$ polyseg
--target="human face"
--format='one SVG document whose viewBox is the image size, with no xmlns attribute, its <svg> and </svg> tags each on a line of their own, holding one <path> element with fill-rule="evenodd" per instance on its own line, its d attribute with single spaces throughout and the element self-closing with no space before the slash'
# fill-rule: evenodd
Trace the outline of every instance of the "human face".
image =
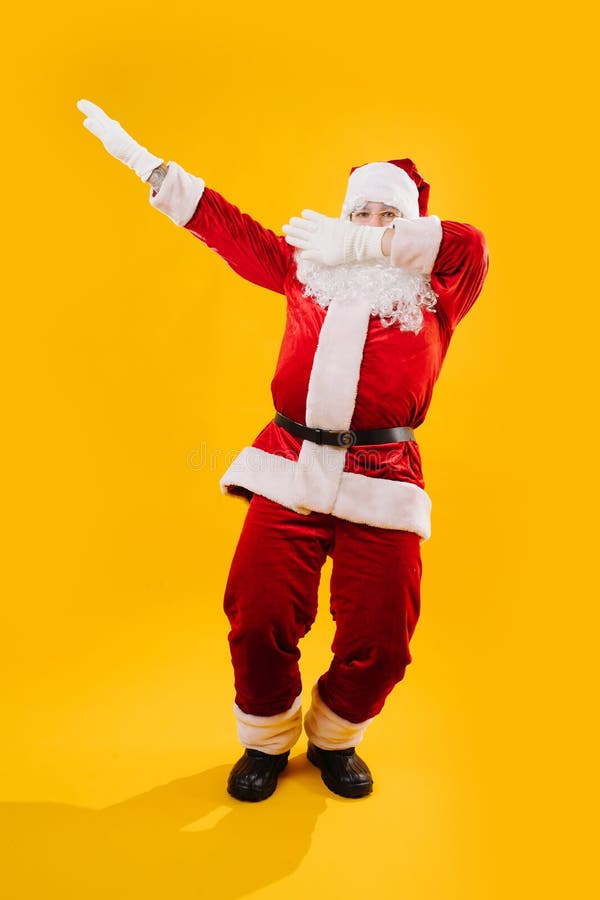
<svg viewBox="0 0 600 900">
<path fill-rule="evenodd" d="M 378 202 L 369 201 L 360 209 L 353 212 L 349 219 L 355 224 L 379 227 L 391 226 L 394 219 L 402 216 L 402 214 L 397 208 Z"/>
</svg>

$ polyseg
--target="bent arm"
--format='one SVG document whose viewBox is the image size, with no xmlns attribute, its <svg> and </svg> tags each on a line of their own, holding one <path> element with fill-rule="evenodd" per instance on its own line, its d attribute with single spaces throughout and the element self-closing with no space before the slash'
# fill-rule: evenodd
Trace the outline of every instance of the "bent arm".
<svg viewBox="0 0 600 900">
<path fill-rule="evenodd" d="M 452 331 L 471 308 L 482 290 L 489 266 L 487 245 L 483 232 L 471 225 L 450 221 L 442 221 L 442 241 L 432 274 L 432 286 L 438 296 L 437 310 L 444 315 Z"/>
<path fill-rule="evenodd" d="M 393 229 L 387 229 L 382 236 L 382 251 L 385 256 L 390 256 L 392 265 L 431 276 L 432 285 L 438 297 L 437 310 L 443 315 L 452 331 L 470 309 L 481 291 L 487 274 L 489 263 L 486 241 L 481 231 L 471 225 L 449 221 L 441 221 L 434 215 L 416 220 L 400 219 L 395 220 Z"/>
</svg>

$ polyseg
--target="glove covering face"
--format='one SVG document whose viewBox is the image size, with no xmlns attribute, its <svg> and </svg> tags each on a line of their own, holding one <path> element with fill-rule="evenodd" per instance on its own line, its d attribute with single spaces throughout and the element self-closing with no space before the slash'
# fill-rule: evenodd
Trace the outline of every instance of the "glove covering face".
<svg viewBox="0 0 600 900">
<path fill-rule="evenodd" d="M 300 256 L 304 259 L 330 266 L 370 260 L 387 260 L 381 249 L 382 239 L 387 227 L 377 227 L 358 225 L 344 219 L 331 218 L 309 209 L 302 211 L 302 218 L 294 217 L 283 228 L 287 243 L 301 250 Z"/>
</svg>

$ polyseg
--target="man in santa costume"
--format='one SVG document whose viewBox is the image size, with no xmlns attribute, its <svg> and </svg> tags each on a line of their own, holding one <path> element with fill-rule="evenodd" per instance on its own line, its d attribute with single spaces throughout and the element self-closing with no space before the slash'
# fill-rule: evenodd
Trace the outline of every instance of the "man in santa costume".
<svg viewBox="0 0 600 900">
<path fill-rule="evenodd" d="M 221 479 L 222 491 L 244 496 L 250 503 L 224 594 L 236 691 L 234 710 L 244 754 L 229 774 L 228 793 L 241 800 L 256 801 L 271 796 L 304 725 L 308 738 L 308 757 L 331 790 L 344 797 L 362 797 L 372 792 L 372 774 L 354 749 L 410 661 L 409 643 L 420 611 L 420 543 L 430 535 L 430 498 L 426 495 L 414 430 L 423 422 L 453 331 L 481 292 L 488 265 L 485 238 L 476 228 L 427 214 L 429 187 L 410 159 L 371 163 L 352 170 L 339 219 L 308 210 L 291 220 L 280 237 L 240 211 L 198 177 L 149 153 L 92 102 L 82 99 L 77 106 L 87 117 L 83 124 L 104 143 L 105 148 L 151 185 L 150 203 L 218 253 L 243 278 L 287 297 L 287 322 L 271 390 L 276 414 L 250 447 L 244 449 Z M 321 569 L 328 554 L 332 557 L 331 610 L 336 626 L 331 665 L 313 688 L 311 704 L 302 720 L 298 643 L 314 622 Z"/>
</svg>

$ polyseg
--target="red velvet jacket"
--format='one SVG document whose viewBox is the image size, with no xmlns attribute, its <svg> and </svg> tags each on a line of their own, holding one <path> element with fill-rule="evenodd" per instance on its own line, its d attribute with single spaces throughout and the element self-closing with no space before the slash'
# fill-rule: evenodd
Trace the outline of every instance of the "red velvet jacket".
<svg viewBox="0 0 600 900">
<path fill-rule="evenodd" d="M 430 281 L 438 299 L 434 310 L 423 310 L 424 325 L 418 334 L 383 325 L 377 315 L 370 318 L 363 352 L 351 429 L 362 430 L 407 425 L 416 428 L 424 421 L 454 328 L 470 309 L 482 288 L 489 263 L 484 235 L 471 225 L 442 220 L 442 238 Z M 274 408 L 298 422 L 305 422 L 307 392 L 320 333 L 328 311 L 306 296 L 296 276 L 295 251 L 282 236 L 276 235 L 202 183 L 201 198 L 184 228 L 219 254 L 242 278 L 287 297 L 287 320 L 272 386 Z M 323 501 L 324 511 L 371 524 L 418 531 L 425 539 L 428 535 L 429 499 L 425 493 L 419 450 L 416 441 L 368 447 L 355 447 L 343 453 L 343 482 L 333 489 L 331 502 Z M 320 506 L 313 501 L 307 510 L 298 500 L 292 482 L 298 477 L 292 465 L 298 460 L 303 442 L 270 421 L 222 479 L 223 490 L 251 495 L 255 491 L 305 513 Z M 168 175 L 158 195 L 151 202 L 168 213 L 169 193 Z M 381 480 L 375 500 L 365 494 L 372 479 Z M 393 491 L 390 482 L 403 482 Z M 350 492 L 345 500 L 340 485 Z M 272 459 L 281 457 L 281 469 Z M 252 467 L 264 470 L 247 474 Z"/>
</svg>

